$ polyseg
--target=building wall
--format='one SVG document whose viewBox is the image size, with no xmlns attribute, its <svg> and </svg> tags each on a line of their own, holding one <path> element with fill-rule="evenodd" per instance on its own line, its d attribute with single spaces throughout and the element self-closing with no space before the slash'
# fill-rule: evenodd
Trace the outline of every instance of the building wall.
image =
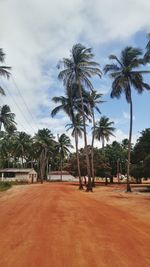
<svg viewBox="0 0 150 267">
<path fill-rule="evenodd" d="M 35 173 L 31 174 L 33 173 L 25 174 L 27 173 L 19 174 L 21 173 L 16 173 L 15 177 L 9 178 L 11 177 L 3 177 L 3 181 L 7 181 L 11 182 L 12 181 L 16 181 L 21 182 L 21 181 L 25 182 L 32 183 L 32 174 L 33 176 L 33 182 L 37 182 L 37 174 Z"/>
<path fill-rule="evenodd" d="M 71 175 L 62 175 L 62 180 L 65 181 L 77 181 L 79 180 Z M 53 173 L 52 175 L 48 175 L 48 180 L 53 180 L 54 181 L 61 180 L 61 177 L 59 173 L 59 175 L 55 175 Z"/>
</svg>

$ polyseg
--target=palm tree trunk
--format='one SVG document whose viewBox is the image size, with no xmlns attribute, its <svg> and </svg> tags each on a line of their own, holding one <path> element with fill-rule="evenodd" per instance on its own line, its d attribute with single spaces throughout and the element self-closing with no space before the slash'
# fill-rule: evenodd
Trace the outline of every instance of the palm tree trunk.
<svg viewBox="0 0 150 267">
<path fill-rule="evenodd" d="M 1 132 L 2 125 L 2 121 L 0 121 L 0 130 Z"/>
<path fill-rule="evenodd" d="M 62 157 L 61 159 L 61 175 L 60 176 L 62 182 Z"/>
<path fill-rule="evenodd" d="M 93 125 L 93 132 L 92 137 L 91 152 L 91 164 L 92 178 L 92 186 L 95 187 L 95 180 L 94 165 L 94 144 L 95 130 L 95 120 L 94 111 L 92 110 Z"/>
<path fill-rule="evenodd" d="M 129 135 L 128 150 L 128 155 L 127 170 L 127 192 L 131 192 L 130 182 L 129 180 L 130 170 L 130 166 L 131 150 L 131 144 L 132 134 L 133 118 L 133 108 L 132 104 L 131 91 L 130 94 L 130 124 Z"/>
<path fill-rule="evenodd" d="M 102 148 L 104 154 L 104 137 L 102 137 Z"/>
<path fill-rule="evenodd" d="M 80 167 L 79 155 L 78 146 L 78 137 L 76 129 L 76 125 L 75 127 L 75 141 L 76 151 L 77 165 L 78 170 L 79 182 L 79 189 L 82 190 L 83 188 L 81 176 Z"/>
<path fill-rule="evenodd" d="M 87 190 L 86 190 L 87 192 L 92 191 L 90 192 L 94 191 L 92 189 L 91 174 L 90 169 L 90 164 L 88 152 L 87 143 L 86 128 L 86 122 L 84 110 L 83 100 L 81 86 L 80 80 L 78 80 L 79 90 L 79 94 L 81 99 L 82 115 L 83 119 L 84 131 L 84 141 L 85 145 L 86 159 L 87 171 L 88 179 Z"/>
</svg>

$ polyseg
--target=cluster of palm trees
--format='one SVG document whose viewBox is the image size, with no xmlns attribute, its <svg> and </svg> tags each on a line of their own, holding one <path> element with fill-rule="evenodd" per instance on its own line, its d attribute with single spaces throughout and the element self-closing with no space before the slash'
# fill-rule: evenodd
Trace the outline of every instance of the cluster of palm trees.
<svg viewBox="0 0 150 267">
<path fill-rule="evenodd" d="M 102 71 L 99 64 L 94 61 L 94 55 L 91 48 L 87 48 L 81 44 L 74 45 L 69 58 L 63 58 L 58 65 L 59 72 L 58 79 L 63 82 L 65 94 L 65 96 L 53 97 L 53 101 L 58 105 L 52 110 L 51 114 L 53 118 L 58 112 L 64 111 L 68 116 L 71 122 L 66 126 L 68 130 L 72 129 L 72 135 L 75 139 L 76 157 L 78 169 L 78 173 L 80 184 L 79 188 L 83 190 L 80 167 L 78 144 L 79 140 L 83 132 L 84 140 L 84 150 L 86 161 L 86 165 L 88 180 L 87 191 L 93 191 L 95 174 L 94 167 L 94 142 L 95 138 L 102 141 L 102 149 L 105 154 L 105 140 L 109 141 L 110 136 L 114 136 L 115 129 L 112 122 L 105 116 L 101 116 L 99 121 L 95 122 L 95 110 L 101 115 L 99 105 L 103 103 L 102 94 L 96 91 L 93 86 L 92 80 L 93 76 L 98 76 L 101 80 L 103 73 L 108 74 L 112 80 L 111 98 L 119 98 L 123 92 L 130 108 L 130 124 L 128 146 L 127 191 L 131 191 L 129 182 L 130 166 L 130 161 L 132 134 L 133 116 L 132 90 L 134 88 L 140 95 L 145 89 L 150 91 L 150 85 L 144 82 L 143 75 L 150 73 L 150 71 L 145 69 L 146 64 L 150 62 L 150 33 L 148 36 L 149 40 L 147 44 L 145 55 L 140 48 L 127 47 L 122 51 L 120 57 L 113 55 L 109 56 L 111 63 L 106 65 Z M 62 172 L 64 160 L 69 151 L 72 146 L 69 138 L 64 134 L 58 137 L 58 141 L 55 141 L 51 131 L 47 129 L 39 130 L 37 134 L 32 138 L 25 133 L 18 133 L 16 130 L 15 116 L 6 104 L 0 108 L 0 126 L 1 138 L 0 143 L 2 154 L 5 150 L 4 145 L 6 141 L 12 138 L 13 148 L 8 157 L 14 157 L 14 163 L 17 157 L 22 159 L 22 165 L 30 160 L 31 164 L 35 161 L 39 167 L 41 180 L 43 182 L 43 177 L 50 158 L 56 153 L 60 160 L 61 171 Z M 87 125 L 92 122 L 92 133 L 90 149 L 91 156 L 89 159 L 89 148 L 87 140 Z M 10 77 L 10 67 L 1 65 L 0 68 L 0 76 Z M 2 49 L 0 49 L 0 62 L 3 63 L 5 56 Z M 0 94 L 5 95 L 4 89 L 0 86 Z M 7 133 L 1 131 L 2 124 Z M 30 144 L 29 147 L 23 144 Z M 26 158 L 25 154 L 30 154 Z"/>
<path fill-rule="evenodd" d="M 54 136 L 50 130 L 46 128 L 40 129 L 32 138 L 28 133 L 16 131 L 12 132 L 2 131 L 0 133 L 0 168 L 12 167 L 23 168 L 34 168 L 37 170 L 39 179 L 41 180 L 41 183 L 43 183 L 43 179 L 47 179 L 49 168 L 50 163 L 53 167 L 53 170 L 61 169 L 61 174 L 64 164 L 69 152 L 69 148 L 72 147 L 70 140 L 66 134 L 59 135 L 57 142 Z M 62 178 L 62 173 L 61 177 Z"/>
<path fill-rule="evenodd" d="M 93 60 L 94 56 L 92 52 L 91 48 L 87 48 L 81 44 L 77 44 L 72 47 L 70 58 L 65 58 L 59 63 L 58 68 L 61 69 L 58 76 L 58 80 L 63 81 L 65 92 L 65 96 L 58 97 L 54 97 L 53 101 L 60 104 L 51 113 L 52 117 L 62 110 L 69 116 L 73 130 L 72 134 L 75 138 L 77 163 L 78 167 L 78 172 L 81 190 L 83 188 L 81 178 L 80 166 L 78 148 L 78 139 L 83 131 L 84 139 L 84 146 L 85 151 L 88 180 L 87 191 L 92 191 L 92 186 L 94 179 L 94 168 L 93 157 L 94 137 L 102 141 L 102 146 L 104 150 L 104 140 L 108 141 L 110 136 L 114 131 L 113 122 L 109 122 L 109 118 L 102 116 L 99 122 L 95 123 L 94 108 L 100 113 L 99 107 L 96 105 L 103 102 L 101 99 L 102 95 L 95 91 L 91 80 L 93 76 L 97 75 L 100 79 L 102 76 L 102 72 L 98 63 Z M 131 191 L 129 180 L 130 168 L 130 159 L 131 149 L 133 117 L 132 90 L 134 88 L 140 95 L 145 89 L 150 90 L 150 85 L 144 82 L 143 78 L 143 74 L 150 73 L 150 71 L 145 70 L 144 67 L 150 60 L 150 40 L 146 46 L 146 53 L 143 55 L 142 49 L 131 47 L 127 47 L 121 52 L 120 59 L 115 55 L 110 55 L 109 58 L 112 62 L 106 65 L 103 70 L 104 74 L 108 73 L 112 81 L 111 98 L 119 98 L 123 92 L 130 107 L 130 125 L 129 134 L 128 151 L 127 184 L 127 191 Z M 91 151 L 91 163 L 89 157 L 87 139 L 87 122 L 92 121 L 93 125 Z M 150 39 L 150 35 L 147 36 Z"/>
</svg>

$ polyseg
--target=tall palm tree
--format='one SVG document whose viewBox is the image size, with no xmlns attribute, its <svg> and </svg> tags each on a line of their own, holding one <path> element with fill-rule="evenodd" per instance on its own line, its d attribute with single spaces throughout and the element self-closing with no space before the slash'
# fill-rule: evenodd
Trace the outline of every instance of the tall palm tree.
<svg viewBox="0 0 150 267">
<path fill-rule="evenodd" d="M 58 135 L 58 141 L 55 147 L 57 152 L 58 152 L 60 156 L 60 160 L 61 176 L 61 182 L 62 180 L 62 176 L 63 162 L 68 153 L 70 153 L 69 148 L 73 148 L 72 144 L 71 143 L 70 138 L 65 134 L 61 134 L 61 136 Z"/>
<path fill-rule="evenodd" d="M 134 88 L 140 95 L 144 90 L 145 89 L 150 90 L 150 85 L 149 85 L 143 81 L 143 76 L 142 74 L 146 73 L 150 73 L 147 71 L 143 71 L 138 69 L 138 68 L 142 62 L 141 58 L 142 54 L 142 53 L 141 49 L 130 47 L 126 47 L 121 53 L 120 60 L 117 56 L 113 55 L 110 55 L 109 59 L 115 61 L 115 63 L 105 65 L 104 71 L 105 73 L 109 73 L 111 78 L 113 79 L 112 86 L 111 96 L 112 98 L 117 97 L 115 98 L 120 98 L 121 94 L 124 93 L 127 101 L 129 103 L 130 109 L 130 125 L 129 134 L 128 155 L 127 177 L 127 191 L 131 191 L 129 180 L 130 166 L 130 158 L 132 133 L 133 117 L 133 113 L 132 96 L 131 89 Z"/>
<path fill-rule="evenodd" d="M 4 106 L 0 107 L 0 132 L 2 128 L 2 124 L 4 128 L 7 132 L 12 131 L 13 128 L 15 130 L 16 129 L 15 114 L 11 112 L 11 110 L 9 106 L 7 105 L 2 105 Z"/>
<path fill-rule="evenodd" d="M 109 121 L 109 118 L 105 116 L 102 116 L 100 120 L 101 121 L 96 122 L 95 131 L 95 138 L 100 141 L 102 141 L 102 148 L 104 152 L 105 140 L 108 142 L 110 138 L 110 136 L 114 136 L 113 131 L 114 133 L 115 129 L 112 125 L 115 123 L 113 121 Z"/>
<path fill-rule="evenodd" d="M 88 100 L 91 111 L 93 128 L 92 136 L 91 153 L 91 164 L 92 180 L 92 185 L 95 186 L 95 181 L 94 183 L 95 178 L 94 169 L 94 146 L 95 130 L 95 117 L 94 110 L 95 110 L 99 113 L 101 113 L 99 108 L 98 105 L 99 104 L 105 102 L 101 100 L 102 96 L 103 95 L 96 92 L 98 91 L 94 90 L 93 90 L 89 93 Z"/>
<path fill-rule="evenodd" d="M 81 113 L 81 102 L 79 96 L 79 95 L 76 84 L 74 84 L 69 87 L 67 87 L 66 92 L 66 96 L 54 97 L 51 99 L 56 103 L 61 103 L 52 110 L 51 115 L 53 117 L 59 112 L 64 111 L 68 116 L 72 122 L 72 123 L 74 126 L 74 134 L 76 149 L 76 156 L 78 169 L 79 185 L 79 189 L 83 189 L 82 181 L 81 177 L 80 166 L 79 156 L 78 147 L 78 132 L 76 120 L 76 114 L 75 112 Z M 87 106 L 87 96 L 86 92 L 82 86 L 83 95 L 84 109 L 87 119 L 89 114 L 90 116 L 89 110 Z"/>
<path fill-rule="evenodd" d="M 73 46 L 71 53 L 70 58 L 64 58 L 62 61 L 63 66 L 63 70 L 59 72 L 58 78 L 63 81 L 64 85 L 67 86 L 73 83 L 76 83 L 78 88 L 79 94 L 81 101 L 81 110 L 83 119 L 84 127 L 84 138 L 86 154 L 86 161 L 88 178 L 89 178 L 88 184 L 87 191 L 92 191 L 91 176 L 90 168 L 90 164 L 87 145 L 86 126 L 86 117 L 84 111 L 83 97 L 82 90 L 81 86 L 84 86 L 88 88 L 93 89 L 93 86 L 90 80 L 91 79 L 93 75 L 97 75 L 101 78 L 101 72 L 99 68 L 99 64 L 93 61 L 94 54 L 92 52 L 91 48 L 87 48 L 81 44 L 77 44 Z"/>
<path fill-rule="evenodd" d="M 7 66 L 1 65 L 0 66 L 0 76 L 5 76 L 3 77 L 9 78 L 10 76 L 10 72 L 8 71 L 12 68 Z M 5 59 L 5 55 L 2 48 L 0 48 L 0 63 L 4 63 Z M 5 95 L 4 89 L 0 86 L 0 94 Z"/>
</svg>

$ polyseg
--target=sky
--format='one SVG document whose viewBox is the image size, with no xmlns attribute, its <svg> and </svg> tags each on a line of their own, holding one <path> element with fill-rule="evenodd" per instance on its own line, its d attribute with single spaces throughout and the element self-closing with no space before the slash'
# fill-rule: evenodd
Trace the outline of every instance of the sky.
<svg viewBox="0 0 150 267">
<path fill-rule="evenodd" d="M 55 135 L 66 132 L 65 125 L 70 122 L 68 118 L 63 112 L 54 118 L 51 118 L 50 114 L 55 105 L 51 100 L 53 96 L 57 96 L 64 95 L 64 89 L 62 83 L 57 79 L 58 73 L 57 64 L 62 58 L 70 56 L 70 51 L 73 45 L 77 43 L 81 43 L 87 47 L 92 47 L 95 56 L 94 60 L 100 64 L 101 69 L 109 62 L 108 57 L 111 54 L 120 55 L 121 50 L 128 46 L 138 47 L 145 49 L 147 40 L 146 35 L 150 30 L 150 0 L 104 0 L 62 0 L 25 0 L 0 0 L 0 46 L 4 51 L 6 55 L 5 61 L 7 65 L 12 67 L 10 80 L 0 78 L 0 85 L 4 87 L 6 93 L 6 97 L 0 97 L 1 105 L 8 104 L 16 115 L 17 127 L 19 131 L 25 131 L 32 135 L 39 129 L 46 128 L 50 129 Z M 103 99 L 105 102 L 99 107 L 102 114 L 96 114 L 96 119 L 99 120 L 101 115 L 107 115 L 114 122 L 115 132 L 115 137 L 110 138 L 110 143 L 114 140 L 121 142 L 122 139 L 128 138 L 129 124 L 129 107 L 123 95 L 119 100 L 110 98 L 111 86 L 111 79 L 107 76 L 103 76 L 102 79 L 92 79 L 94 87 L 98 92 L 103 93 Z M 141 96 L 133 91 L 133 114 L 134 112 L 133 136 L 132 140 L 134 143 L 139 136 L 141 131 L 150 126 L 149 121 L 150 110 L 149 106 L 150 100 L 150 92 L 144 92 Z M 88 127 L 88 143 L 91 144 L 91 131 Z M 101 147 L 100 141 L 96 141 L 96 146 Z M 81 138 L 79 146 L 83 146 L 83 141 Z M 145 81 L 150 82 L 149 77 L 145 77 Z M 71 132 L 66 133 L 71 137 Z"/>
</svg>

